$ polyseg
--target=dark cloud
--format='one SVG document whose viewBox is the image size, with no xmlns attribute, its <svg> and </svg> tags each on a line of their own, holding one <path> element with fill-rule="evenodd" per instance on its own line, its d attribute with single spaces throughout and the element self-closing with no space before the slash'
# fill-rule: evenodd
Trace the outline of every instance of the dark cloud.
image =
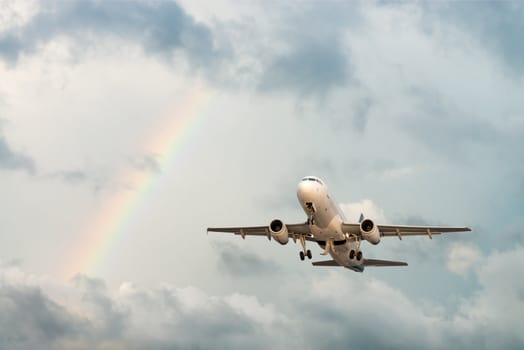
<svg viewBox="0 0 524 350">
<path fill-rule="evenodd" d="M 89 170 L 86 168 L 76 168 L 57 171 L 48 173 L 42 176 L 47 179 L 58 180 L 71 185 L 79 185 L 83 184 L 88 185 L 96 192 L 103 190 L 112 191 L 130 187 L 130 185 L 125 183 L 114 183 L 109 180 L 105 174 L 107 171 L 108 166 L 103 166 L 99 165 L 97 170 L 93 167 Z M 136 171 L 145 172 L 153 172 L 157 173 L 161 171 L 160 165 L 154 156 L 146 154 L 147 155 L 133 156 L 125 157 L 122 161 L 117 164 L 113 163 L 110 165 L 131 168 Z"/>
<path fill-rule="evenodd" d="M 208 79 L 231 87 L 246 79 L 262 91 L 292 91 L 304 95 L 324 96 L 333 88 L 347 84 L 350 77 L 350 59 L 345 42 L 345 31 L 359 21 L 359 4 L 310 4 L 298 7 L 282 5 L 281 12 L 276 11 L 274 40 L 268 45 L 263 38 L 253 46 L 253 36 L 246 37 L 236 32 L 251 33 L 252 22 L 245 22 L 241 25 L 218 21 L 214 27 L 197 22 L 174 1 L 129 1 L 123 2 L 88 0 L 70 2 L 56 1 L 46 2 L 28 22 L 21 26 L 13 26 L 0 34 L 0 57 L 12 64 L 16 64 L 21 56 L 33 54 L 54 39 L 64 39 L 80 53 L 112 38 L 139 44 L 147 55 L 157 55 L 171 64 L 176 53 L 182 53 L 188 60 L 191 67 L 200 69 L 205 72 Z M 253 63 L 245 67 L 245 47 L 253 47 L 254 51 L 247 54 Z M 254 65 L 261 69 L 251 69 Z"/>
<path fill-rule="evenodd" d="M 284 15 L 273 23 L 278 29 L 277 43 L 281 40 L 284 44 L 282 49 L 274 54 L 265 65 L 259 85 L 261 91 L 296 91 L 303 95 L 317 95 L 324 96 L 333 88 L 346 85 L 350 79 L 350 56 L 345 40 L 345 32 L 360 22 L 360 9 L 357 3 L 330 3 L 329 5 L 316 3 L 308 4 L 302 3 L 299 9 L 291 5 L 285 8 Z"/>
<path fill-rule="evenodd" d="M 264 72 L 260 83 L 260 87 L 262 91 L 275 90 L 290 90 L 297 91 L 306 95 L 314 93 L 324 94 L 334 87 L 344 85 L 348 78 L 348 57 L 339 43 L 319 42 L 311 42 L 298 47 L 293 47 L 290 53 L 277 56 L 269 65 Z"/>
<path fill-rule="evenodd" d="M 5 349 L 52 349 L 65 337 L 76 337 L 78 322 L 66 309 L 52 301 L 37 287 L 0 285 L 0 348 Z"/>
<path fill-rule="evenodd" d="M 357 131 L 362 132 L 364 131 L 367 125 L 369 116 L 369 111 L 373 105 L 373 101 L 368 97 L 361 99 L 356 102 L 354 108 L 354 114 L 352 119 L 353 125 Z"/>
<path fill-rule="evenodd" d="M 294 346 L 309 349 L 326 348 L 339 349 L 390 349 L 429 348 L 488 349 L 496 345 L 510 349 L 522 348 L 524 338 L 520 333 L 519 322 L 524 304 L 522 297 L 524 283 L 521 279 L 507 278 L 518 271 L 523 262 L 522 247 L 494 254 L 484 260 L 476 273 L 479 284 L 478 290 L 470 299 L 464 300 L 448 315 L 425 301 L 417 302 L 384 282 L 365 275 L 348 278 L 348 272 L 330 271 L 306 281 L 301 276 L 296 278 L 288 277 L 280 288 L 290 294 L 282 300 L 274 295 L 255 297 L 238 293 L 222 296 L 210 296 L 195 287 L 178 288 L 169 285 L 153 288 L 141 288 L 126 282 L 116 291 L 110 291 L 101 280 L 78 275 L 69 284 L 54 284 L 48 280 L 27 275 L 15 267 L 0 266 L 0 346 L 4 349 L 100 349 L 115 348 L 136 349 L 205 348 L 287 348 Z"/>
<path fill-rule="evenodd" d="M 68 183 L 75 184 L 82 183 L 88 180 L 89 176 L 86 171 L 80 170 L 63 170 L 65 171 L 61 171 L 50 174 L 50 177 L 58 178 Z"/>
<path fill-rule="evenodd" d="M 418 140 L 436 154 L 444 155 L 446 159 L 465 160 L 477 160 L 479 147 L 485 149 L 495 145 L 500 136 L 498 130 L 490 123 L 465 112 L 448 98 L 437 91 L 430 88 L 413 87 L 409 92 L 414 99 L 413 113 L 403 118 L 400 125 L 414 138 Z"/>
<path fill-rule="evenodd" d="M 246 250 L 238 245 L 226 243 L 216 243 L 219 252 L 218 261 L 218 268 L 222 271 L 233 276 L 258 278 L 262 275 L 276 273 L 280 270 L 277 264 L 273 261 L 264 259 L 253 253 Z"/>
<path fill-rule="evenodd" d="M 148 53 L 158 54 L 170 60 L 177 49 L 187 54 L 193 66 L 199 67 L 212 63 L 219 55 L 213 44 L 213 37 L 209 28 L 202 24 L 198 23 L 176 3 L 171 1 L 154 1 L 150 2 L 134 1 L 117 2 L 113 1 L 82 0 L 69 2 L 57 1 L 50 1 L 42 4 L 39 12 L 24 25 L 20 27 L 13 27 L 0 34 L 0 56 L 14 64 L 22 54 L 32 54 L 48 42 L 59 37 L 65 37 L 73 40 L 78 43 L 83 43 L 85 47 L 93 45 L 102 38 L 116 38 L 138 42 L 144 49 Z"/>
<path fill-rule="evenodd" d="M 128 158 L 131 165 L 132 166 L 138 170 L 143 171 L 160 172 L 161 170 L 160 165 L 155 155 L 147 154 L 145 155 L 137 156 Z"/>
<path fill-rule="evenodd" d="M 522 39 L 524 35 L 524 3 L 520 1 L 513 1 L 493 2 L 489 1 L 473 2 L 463 1 L 459 2 L 430 2 L 425 4 L 427 19 L 433 18 L 453 25 L 472 36 L 474 41 L 484 46 L 509 66 L 512 70 L 521 74 L 524 73 L 524 43 Z"/>
<path fill-rule="evenodd" d="M 33 159 L 23 153 L 19 153 L 11 149 L 4 136 L 0 132 L 0 169 L 19 170 L 23 170 L 31 174 L 35 173 L 35 164 Z"/>
</svg>

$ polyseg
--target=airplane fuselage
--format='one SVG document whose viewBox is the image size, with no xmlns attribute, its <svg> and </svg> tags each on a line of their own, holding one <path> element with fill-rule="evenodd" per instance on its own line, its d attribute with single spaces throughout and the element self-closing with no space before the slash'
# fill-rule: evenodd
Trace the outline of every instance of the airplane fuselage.
<svg viewBox="0 0 524 350">
<path fill-rule="evenodd" d="M 358 250 L 359 244 L 356 240 L 352 240 L 342 232 L 342 223 L 346 220 L 343 213 L 330 194 L 326 185 L 317 177 L 310 176 L 305 178 L 298 184 L 297 193 L 297 197 L 301 206 L 308 217 L 311 232 L 319 244 L 323 249 L 331 240 L 332 246 L 327 251 L 335 261 L 341 265 L 357 271 L 362 271 L 362 260 L 350 259 L 349 252 L 351 249 Z"/>
</svg>

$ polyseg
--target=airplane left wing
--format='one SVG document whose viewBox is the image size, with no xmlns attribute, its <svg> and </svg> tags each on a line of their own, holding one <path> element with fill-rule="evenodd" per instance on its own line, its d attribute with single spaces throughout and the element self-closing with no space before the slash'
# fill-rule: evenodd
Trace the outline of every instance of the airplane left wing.
<svg viewBox="0 0 524 350">
<path fill-rule="evenodd" d="M 428 226 L 391 225 L 377 225 L 376 226 L 380 232 L 380 237 L 388 237 L 395 236 L 402 240 L 402 236 L 429 236 L 430 238 L 434 235 L 438 235 L 443 233 L 462 232 L 467 232 L 472 230 L 468 227 L 450 227 Z M 361 237 L 360 224 L 348 223 L 342 223 L 342 229 L 344 233 L 354 234 Z"/>
<path fill-rule="evenodd" d="M 207 228 L 207 232 L 212 232 L 231 233 L 242 236 L 243 239 L 246 236 L 265 236 L 271 239 L 271 234 L 269 226 L 254 226 L 250 227 L 233 227 L 211 228 Z M 285 224 L 286 227 L 290 236 L 305 236 L 306 240 L 311 236 L 310 228 L 308 224 Z"/>
</svg>

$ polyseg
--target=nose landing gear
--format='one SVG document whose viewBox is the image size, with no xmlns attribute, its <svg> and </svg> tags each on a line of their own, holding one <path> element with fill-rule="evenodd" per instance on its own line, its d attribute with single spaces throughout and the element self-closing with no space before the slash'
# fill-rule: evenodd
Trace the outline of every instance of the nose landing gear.
<svg viewBox="0 0 524 350">
<path fill-rule="evenodd" d="M 313 202 L 305 202 L 305 204 L 306 210 L 308 214 L 308 218 L 307 222 L 309 225 L 313 225 L 315 224 L 314 219 L 314 215 L 316 211 L 316 209 Z"/>
</svg>

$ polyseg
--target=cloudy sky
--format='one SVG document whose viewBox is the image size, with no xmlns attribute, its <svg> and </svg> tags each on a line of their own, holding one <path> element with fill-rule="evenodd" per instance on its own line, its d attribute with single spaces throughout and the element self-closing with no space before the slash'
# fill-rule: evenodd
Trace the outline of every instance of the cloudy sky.
<svg viewBox="0 0 524 350">
<path fill-rule="evenodd" d="M 524 233 L 524 41 L 524 7 L 521 2 L 324 2 L 212 1 L 0 1 L 0 349 L 57 349 L 288 348 L 295 345 L 305 349 L 522 348 L 524 344 L 521 322 L 524 311 Z M 305 220 L 295 199 L 296 182 L 309 173 L 323 178 L 350 219 L 356 220 L 361 211 L 379 221 L 401 224 L 468 225 L 475 230 L 471 234 L 383 241 L 379 246 L 363 245 L 367 257 L 409 261 L 409 268 L 369 269 L 360 275 L 343 269 L 314 268 L 298 259 L 299 245 L 280 246 L 263 238 L 242 239 L 226 235 L 207 236 L 207 226 L 267 224 L 276 217 L 291 223 Z M 317 260 L 322 250 L 310 245 Z"/>
</svg>

